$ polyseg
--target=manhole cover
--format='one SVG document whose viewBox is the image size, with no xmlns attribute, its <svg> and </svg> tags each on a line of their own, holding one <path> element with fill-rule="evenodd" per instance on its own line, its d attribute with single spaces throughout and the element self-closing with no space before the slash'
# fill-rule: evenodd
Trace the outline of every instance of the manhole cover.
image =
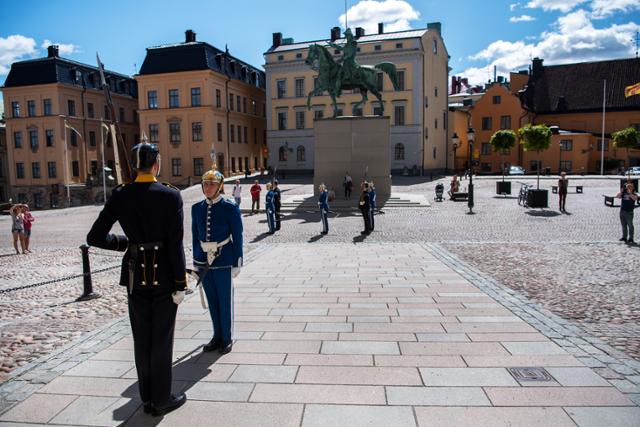
<svg viewBox="0 0 640 427">
<path fill-rule="evenodd" d="M 515 368 L 507 368 L 510 372 L 517 381 L 539 381 L 546 382 L 554 380 L 552 376 L 543 368 L 539 367 L 519 367 Z"/>
</svg>

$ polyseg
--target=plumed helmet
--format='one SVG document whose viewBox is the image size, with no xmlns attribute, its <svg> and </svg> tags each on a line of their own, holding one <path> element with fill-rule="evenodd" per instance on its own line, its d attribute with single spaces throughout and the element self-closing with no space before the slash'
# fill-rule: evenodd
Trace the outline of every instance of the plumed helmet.
<svg viewBox="0 0 640 427">
<path fill-rule="evenodd" d="M 145 170 L 151 168 L 155 162 L 159 154 L 159 150 L 156 144 L 152 144 L 143 142 L 134 146 L 131 152 L 131 157 L 132 167 L 137 170 Z"/>
<path fill-rule="evenodd" d="M 214 167 L 214 168 L 211 169 L 205 172 L 202 176 L 202 181 L 211 181 L 216 182 L 222 184 L 224 183 L 224 175 Z"/>
</svg>

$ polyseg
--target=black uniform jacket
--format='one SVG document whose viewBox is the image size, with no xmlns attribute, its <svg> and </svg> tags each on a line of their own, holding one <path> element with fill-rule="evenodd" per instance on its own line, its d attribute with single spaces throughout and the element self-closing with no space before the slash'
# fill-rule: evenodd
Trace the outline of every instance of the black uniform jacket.
<svg viewBox="0 0 640 427">
<path fill-rule="evenodd" d="M 134 286 L 144 285 L 160 286 L 169 290 L 182 290 L 186 287 L 185 258 L 183 244 L 183 203 L 179 190 L 171 185 L 157 182 L 153 176 L 144 173 L 137 177 L 135 182 L 121 185 L 115 188 L 87 236 L 87 243 L 92 246 L 117 251 L 127 251 L 123 257 L 120 284 L 129 287 L 129 259 L 135 260 Z M 109 234 L 116 220 L 121 226 L 126 236 Z M 157 251 L 153 246 L 138 251 L 128 246 L 136 244 L 138 249 L 142 244 L 159 243 Z"/>
</svg>

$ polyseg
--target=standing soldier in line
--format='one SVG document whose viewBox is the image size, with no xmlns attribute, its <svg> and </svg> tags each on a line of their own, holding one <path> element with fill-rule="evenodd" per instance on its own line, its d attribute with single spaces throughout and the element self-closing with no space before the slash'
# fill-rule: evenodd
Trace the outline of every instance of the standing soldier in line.
<svg viewBox="0 0 640 427">
<path fill-rule="evenodd" d="M 328 220 L 329 205 L 328 204 L 328 192 L 323 182 L 319 187 L 320 194 L 318 204 L 320 208 L 322 224 L 323 226 L 323 231 L 320 233 L 324 235 L 328 234 L 329 229 Z"/>
<path fill-rule="evenodd" d="M 275 217 L 275 229 L 276 231 L 281 229 L 281 192 L 278 186 L 278 181 L 274 179 L 273 186 L 274 197 Z"/>
<path fill-rule="evenodd" d="M 273 190 L 273 186 L 270 182 L 266 184 L 267 193 L 265 199 L 265 208 L 267 217 L 267 221 L 269 229 L 269 234 L 275 234 L 275 206 L 274 201 L 275 195 Z"/>
<path fill-rule="evenodd" d="M 376 206 L 376 194 L 375 187 L 373 182 L 372 180 L 369 184 L 369 188 L 370 210 L 370 230 L 373 231 L 375 227 L 375 223 L 374 218 Z"/>
<path fill-rule="evenodd" d="M 238 276 L 242 265 L 243 247 L 243 229 L 239 206 L 229 197 L 223 195 L 224 176 L 215 167 L 202 175 L 202 190 L 206 199 L 194 204 L 191 211 L 192 219 L 193 261 L 204 286 L 214 330 L 212 340 L 202 348 L 205 352 L 218 351 L 224 355 L 232 350 L 233 336 L 233 290 L 232 279 Z"/>
<path fill-rule="evenodd" d="M 183 301 L 186 285 L 185 259 L 183 245 L 183 204 L 180 191 L 171 185 L 156 181 L 160 168 L 160 155 L 156 145 L 143 142 L 135 146 L 132 151 L 133 167 L 138 173 L 134 182 L 116 187 L 87 235 L 87 244 L 100 248 L 126 252 L 123 258 L 120 284 L 128 287 L 128 305 L 134 343 L 134 351 L 140 394 L 144 407 L 144 412 L 157 416 L 165 414 L 183 405 L 187 399 L 183 392 L 171 396 L 172 368 L 172 352 L 177 305 Z M 116 220 L 120 223 L 125 235 L 109 234 Z"/>
<path fill-rule="evenodd" d="M 364 221 L 364 225 L 365 229 L 360 234 L 367 235 L 371 233 L 370 214 L 370 199 L 368 189 L 368 183 L 364 180 L 361 185 L 361 192 L 359 202 L 359 207 L 362 213 Z"/>
</svg>

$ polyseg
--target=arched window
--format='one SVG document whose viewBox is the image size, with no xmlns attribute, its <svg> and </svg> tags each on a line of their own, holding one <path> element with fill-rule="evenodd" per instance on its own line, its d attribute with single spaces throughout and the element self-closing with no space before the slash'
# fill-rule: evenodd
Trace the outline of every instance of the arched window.
<svg viewBox="0 0 640 427">
<path fill-rule="evenodd" d="M 405 148 L 403 144 L 398 142 L 395 146 L 395 152 L 394 159 L 397 160 L 404 160 L 405 158 Z"/>
<path fill-rule="evenodd" d="M 287 162 L 287 149 L 283 146 L 282 145 L 279 149 L 279 161 L 285 162 L 286 160 Z"/>
<path fill-rule="evenodd" d="M 297 160 L 298 162 L 302 162 L 306 160 L 305 154 L 305 150 L 304 146 L 298 146 L 297 149 Z"/>
</svg>

